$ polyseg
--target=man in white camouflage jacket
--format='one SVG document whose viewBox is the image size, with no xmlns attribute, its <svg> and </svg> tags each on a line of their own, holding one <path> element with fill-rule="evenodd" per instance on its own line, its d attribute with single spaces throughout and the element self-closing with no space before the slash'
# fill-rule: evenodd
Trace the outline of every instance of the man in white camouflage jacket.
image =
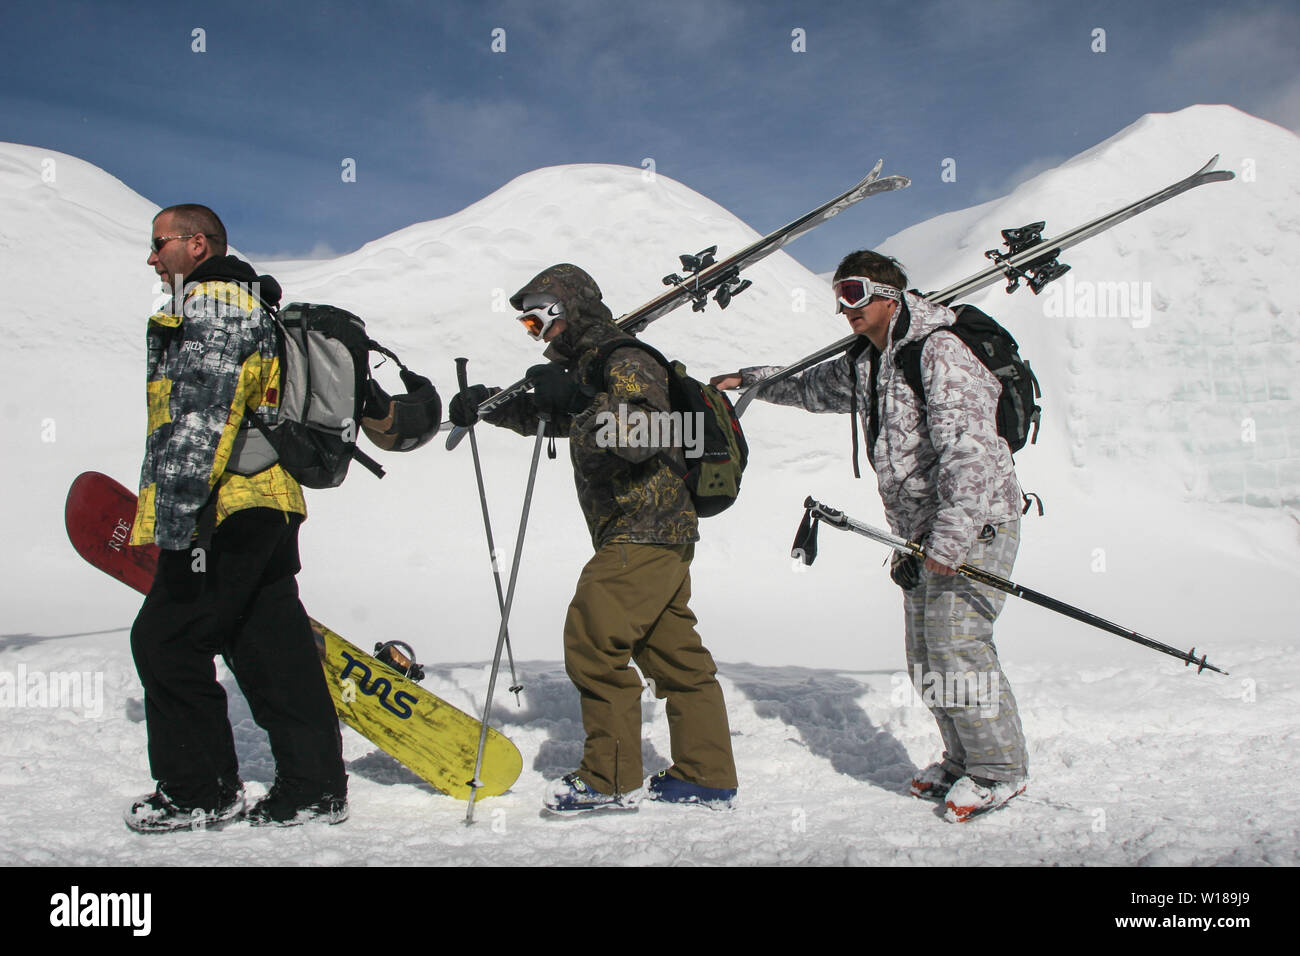
<svg viewBox="0 0 1300 956">
<path fill-rule="evenodd" d="M 907 277 L 894 259 L 863 250 L 844 258 L 834 275 L 837 306 L 863 341 L 860 347 L 760 391 L 759 398 L 816 412 L 861 412 L 868 456 L 875 470 L 888 521 L 894 533 L 923 544 L 929 556 L 923 564 L 896 554 L 891 576 L 904 590 L 907 661 L 911 678 L 937 720 L 945 749 L 942 760 L 917 774 L 910 787 L 915 796 L 944 800 L 948 819 L 956 821 L 1001 805 L 1025 789 L 1027 753 L 1015 699 L 1001 669 L 991 635 L 1006 595 L 956 575 L 953 569 L 964 563 L 1009 577 L 1017 551 L 1021 498 L 1008 443 L 998 435 L 996 421 L 1001 384 L 955 334 L 930 334 L 954 322 L 954 312 L 907 291 Z M 922 402 L 912 390 L 896 360 L 901 347 L 921 339 Z M 720 388 L 748 387 L 774 370 L 769 367 L 754 367 L 712 379 Z M 873 409 L 870 377 L 873 365 L 878 369 Z"/>
</svg>

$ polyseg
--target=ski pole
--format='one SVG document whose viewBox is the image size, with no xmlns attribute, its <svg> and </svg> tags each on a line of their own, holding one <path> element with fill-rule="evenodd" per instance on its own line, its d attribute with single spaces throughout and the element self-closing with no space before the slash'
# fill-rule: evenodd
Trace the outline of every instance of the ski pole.
<svg viewBox="0 0 1300 956">
<path fill-rule="evenodd" d="M 489 552 L 492 571 L 500 610 L 504 612 L 505 602 L 486 498 L 482 466 L 474 430 L 470 428 L 469 433 L 483 520 Z M 507 632 L 505 639 L 505 646 L 511 674 L 512 685 L 509 689 L 516 697 L 517 706 L 520 705 L 519 693 L 523 689 L 517 678 L 510 639 Z M 458 386 L 462 392 L 468 387 L 467 358 L 456 358 Z"/>
<path fill-rule="evenodd" d="M 1209 669 L 1227 676 L 1228 672 L 1207 663 L 1205 654 L 1198 660 L 1193 652 L 1184 652 L 1060 601 L 968 564 L 963 564 L 954 570 L 963 577 L 1007 593 L 1089 625 L 1182 660 L 1186 665 L 1197 664 L 1198 672 Z M 920 545 L 855 520 L 840 511 L 832 509 L 809 497 L 804 502 L 805 512 L 792 548 L 792 556 L 807 565 L 812 565 L 817 553 L 816 535 L 818 522 L 824 521 L 833 527 L 854 532 L 890 547 L 899 552 L 924 560 L 928 555 Z"/>
<path fill-rule="evenodd" d="M 515 592 L 524 539 L 539 460 L 547 423 L 546 418 L 540 416 L 531 463 L 510 577 L 503 608 L 496 647 L 484 709 L 473 778 L 468 782 L 471 789 L 467 810 L 466 823 L 472 825 L 474 804 L 477 790 L 483 784 L 479 778 L 483 757 L 496 680 L 503 648 L 506 638 L 509 617 Z"/>
</svg>

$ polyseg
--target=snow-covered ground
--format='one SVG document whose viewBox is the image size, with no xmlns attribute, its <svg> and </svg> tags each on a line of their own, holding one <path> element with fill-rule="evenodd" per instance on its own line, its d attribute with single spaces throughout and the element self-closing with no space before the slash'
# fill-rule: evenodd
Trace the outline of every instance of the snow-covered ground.
<svg viewBox="0 0 1300 956">
<path fill-rule="evenodd" d="M 794 574 L 788 550 L 807 493 L 873 524 L 884 524 L 872 479 L 851 479 L 847 420 L 758 404 L 744 417 L 752 454 L 740 504 L 706 524 L 694 568 L 695 607 L 728 695 L 742 800 L 733 814 L 650 805 L 633 814 L 547 819 L 538 812 L 542 782 L 575 766 L 582 746 L 576 696 L 557 661 L 564 608 L 589 549 L 565 459 L 542 464 L 511 631 L 525 686 L 522 708 L 501 691 L 495 715 L 526 758 L 513 792 L 478 805 L 479 826 L 463 828 L 464 804 L 435 793 L 346 728 L 353 817 L 346 826 L 268 833 L 243 827 L 143 841 L 121 826 L 121 806 L 149 787 L 141 697 L 126 639 L 139 597 L 80 562 L 62 532 L 62 497 L 77 472 L 100 469 L 132 484 L 143 442 L 143 324 L 156 295 L 144 248 L 155 204 L 83 161 L 26 146 L 0 145 L 0 277 L 4 282 L 1 425 L 8 546 L 0 556 L 5 615 L 0 647 L 0 863 L 82 865 L 556 863 L 901 864 L 1296 864 L 1299 797 L 1279 780 L 1297 761 L 1297 631 L 1289 595 L 1300 589 L 1300 299 L 1300 143 L 1293 134 L 1223 106 L 1149 117 L 999 200 L 915 226 L 884 244 L 928 290 L 980 269 L 1001 228 L 1047 218 L 1049 237 L 1188 174 L 1216 152 L 1239 179 L 1195 190 L 1067 253 L 1070 295 L 988 292 L 972 299 L 1014 331 L 1045 387 L 1043 434 L 1018 462 L 1022 484 L 1046 501 L 1047 515 L 1027 518 L 1014 579 L 1183 649 L 1194 646 L 1232 676 L 1207 673 L 1012 599 L 998 625 L 998 644 L 1030 741 L 1032 785 L 1008 810 L 957 828 L 903 793 L 908 775 L 937 756 L 934 722 L 905 690 L 899 597 L 875 544 L 826 529 L 816 567 Z M 289 300 L 330 301 L 365 316 L 373 334 L 453 395 L 455 356 L 469 355 L 471 380 L 506 385 L 538 357 L 503 300 L 545 265 L 573 260 L 597 277 L 616 315 L 653 296 L 681 251 L 738 248 L 756 234 L 717 205 L 668 179 L 614 166 L 566 166 L 534 171 L 451 218 L 411 226 L 337 260 L 256 265 L 278 275 Z M 497 616 L 469 455 L 432 445 L 412 456 L 388 456 L 382 484 L 360 471 L 338 490 L 311 495 L 300 586 L 311 613 L 359 644 L 400 637 L 427 663 L 427 687 L 464 709 L 481 709 Z M 787 362 L 845 334 L 824 282 L 780 252 L 749 271 L 756 284 L 724 312 L 673 313 L 644 336 L 702 376 L 750 364 Z M 516 436 L 488 429 L 480 434 L 498 543 L 512 543 L 531 448 Z M 252 792 L 268 785 L 273 767 L 265 740 L 229 681 L 243 772 Z M 668 764 L 663 704 L 645 702 L 647 772 Z M 790 183 L 789 219 L 826 198 Z M 86 675 L 77 697 L 50 688 L 54 674 Z M 907 191 L 871 199 L 843 215 L 869 217 L 875 204 L 907 201 Z M 1134 291 L 1126 308 L 1097 308 L 1120 282 Z"/>
</svg>

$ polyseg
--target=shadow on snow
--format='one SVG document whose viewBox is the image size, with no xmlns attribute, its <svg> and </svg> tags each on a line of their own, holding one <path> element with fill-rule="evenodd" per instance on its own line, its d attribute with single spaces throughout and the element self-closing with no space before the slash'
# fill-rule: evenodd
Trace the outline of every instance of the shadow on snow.
<svg viewBox="0 0 1300 956">
<path fill-rule="evenodd" d="M 813 754 L 828 760 L 835 771 L 892 791 L 904 789 L 916 770 L 904 746 L 886 730 L 875 726 L 857 701 L 869 691 L 866 683 L 837 671 L 808 669 L 790 666 L 766 667 L 749 664 L 721 664 L 720 671 L 745 695 L 758 717 L 778 718 L 798 731 L 802 742 Z"/>
<path fill-rule="evenodd" d="M 827 760 L 835 771 L 895 792 L 904 789 L 916 769 L 902 744 L 887 731 L 875 725 L 858 702 L 869 690 L 865 682 L 840 672 L 787 666 L 771 667 L 745 664 L 720 664 L 720 676 L 730 682 L 759 717 L 779 719 L 798 732 L 798 740 L 813 754 Z M 559 662 L 519 662 L 523 690 L 521 707 L 507 690 L 499 689 L 491 722 L 510 737 L 513 730 L 544 731 L 546 735 L 534 754 L 524 753 L 532 768 L 548 779 L 560 776 L 580 766 L 585 736 L 581 720 L 579 695 Z M 254 722 L 246 700 L 232 677 L 223 680 L 242 778 L 270 785 L 274 777 L 274 761 L 265 732 Z M 436 791 L 383 751 L 376 749 L 348 763 L 348 772 L 383 785 L 410 784 Z M 671 762 L 643 737 L 642 756 L 646 776 L 666 767 Z M 125 716 L 136 721 L 143 720 L 143 701 L 129 699 Z M 657 702 L 647 696 L 642 698 L 643 722 L 654 720 Z M 426 666 L 429 673 L 451 679 L 453 670 L 464 665 Z M 733 693 L 727 703 L 733 715 L 742 704 Z"/>
</svg>

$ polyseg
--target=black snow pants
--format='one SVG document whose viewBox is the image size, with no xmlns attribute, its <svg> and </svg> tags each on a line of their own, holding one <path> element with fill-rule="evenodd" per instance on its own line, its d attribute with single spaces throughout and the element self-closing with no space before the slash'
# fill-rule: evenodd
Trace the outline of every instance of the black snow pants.
<svg viewBox="0 0 1300 956">
<path fill-rule="evenodd" d="M 223 655 L 249 704 L 254 720 L 268 732 L 279 785 L 306 798 L 347 794 L 339 726 L 307 616 L 297 594 L 299 517 L 260 507 L 233 513 L 216 530 L 204 558 L 206 569 L 194 594 L 175 593 L 160 570 L 131 629 L 132 652 L 144 691 L 150 770 L 173 800 L 183 806 L 215 807 L 221 785 L 237 785 L 238 765 L 225 694 L 216 677 L 214 656 Z"/>
</svg>

